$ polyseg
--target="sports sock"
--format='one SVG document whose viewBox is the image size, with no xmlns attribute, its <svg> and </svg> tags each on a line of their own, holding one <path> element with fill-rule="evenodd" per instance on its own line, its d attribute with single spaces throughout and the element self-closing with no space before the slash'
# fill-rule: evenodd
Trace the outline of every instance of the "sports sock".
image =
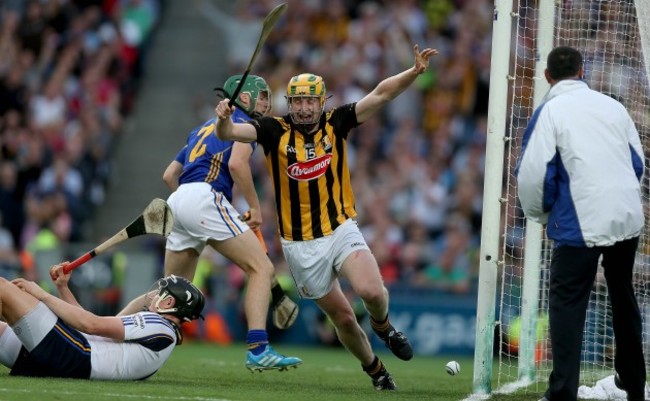
<svg viewBox="0 0 650 401">
<path fill-rule="evenodd" d="M 266 330 L 249 330 L 246 339 L 248 350 L 255 355 L 259 355 L 265 350 L 268 343 L 268 335 Z"/>
<path fill-rule="evenodd" d="M 385 318 L 385 319 L 381 321 L 379 321 L 375 320 L 371 315 L 370 319 L 370 323 L 373 330 L 376 333 L 380 336 L 384 336 L 387 335 L 389 330 L 390 330 L 391 326 L 387 314 Z"/>
<path fill-rule="evenodd" d="M 385 368 L 381 360 L 376 356 L 375 357 L 373 361 L 369 366 L 363 366 L 362 364 L 362 368 L 371 378 L 376 379 L 381 376 L 385 374 Z"/>
<path fill-rule="evenodd" d="M 272 296 L 272 304 L 274 307 L 277 306 L 285 295 L 284 291 L 280 284 L 277 282 L 272 286 L 271 290 Z"/>
</svg>

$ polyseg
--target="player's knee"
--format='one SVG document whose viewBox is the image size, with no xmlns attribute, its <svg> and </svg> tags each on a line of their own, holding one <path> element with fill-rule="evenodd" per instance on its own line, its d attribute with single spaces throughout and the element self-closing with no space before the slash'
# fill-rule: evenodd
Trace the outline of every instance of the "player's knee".
<svg viewBox="0 0 650 401">
<path fill-rule="evenodd" d="M 251 261 L 250 263 L 242 264 L 241 266 L 244 271 L 249 275 L 258 275 L 262 277 L 267 277 L 271 279 L 274 273 L 274 269 L 273 265 L 270 260 L 266 259 L 267 260 Z"/>
<path fill-rule="evenodd" d="M 385 287 L 381 284 L 376 284 L 368 283 L 357 288 L 357 293 L 362 299 L 366 304 L 375 304 L 383 302 L 387 296 L 387 291 Z"/>
<path fill-rule="evenodd" d="M 356 317 L 352 310 L 348 310 L 344 311 L 339 311 L 334 315 L 330 317 L 335 327 L 340 331 L 348 332 L 352 330 L 355 330 L 358 325 Z"/>
<path fill-rule="evenodd" d="M 268 262 L 263 263 L 261 268 L 262 268 L 261 274 L 262 274 L 266 277 L 268 277 L 270 281 L 271 280 L 274 274 L 274 267 L 270 260 L 268 260 Z"/>
</svg>

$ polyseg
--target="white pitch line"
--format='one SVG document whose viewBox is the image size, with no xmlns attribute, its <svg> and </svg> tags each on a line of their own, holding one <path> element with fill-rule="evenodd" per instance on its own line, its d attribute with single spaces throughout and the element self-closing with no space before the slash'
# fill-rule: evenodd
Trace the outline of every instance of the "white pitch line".
<svg viewBox="0 0 650 401">
<path fill-rule="evenodd" d="M 112 397 L 134 398 L 139 399 L 149 399 L 180 400 L 207 401 L 232 401 L 234 400 L 219 398 L 193 397 L 187 397 L 179 396 L 181 397 L 157 396 L 132 394 L 116 393 L 102 393 L 101 396 Z M 52 391 L 46 390 L 32 391 L 28 389 L 12 389 L 0 388 L 0 392 L 9 393 L 31 393 L 35 394 L 48 393 L 62 394 L 74 396 L 88 396 L 90 393 L 68 391 L 58 391 L 60 390 Z M 95 393 L 91 393 L 94 395 L 99 395 Z"/>
</svg>

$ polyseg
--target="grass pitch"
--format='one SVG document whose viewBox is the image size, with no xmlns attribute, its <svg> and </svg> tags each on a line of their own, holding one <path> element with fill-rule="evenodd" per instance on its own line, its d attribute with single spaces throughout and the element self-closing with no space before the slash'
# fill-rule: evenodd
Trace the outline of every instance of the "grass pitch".
<svg viewBox="0 0 650 401">
<path fill-rule="evenodd" d="M 479 400 L 477 396 L 471 397 L 472 389 L 473 363 L 470 357 L 434 357 L 416 356 L 409 362 L 401 361 L 384 349 L 376 350 L 393 376 L 398 387 L 398 392 L 376 391 L 354 357 L 341 348 L 298 347 L 276 344 L 277 351 L 287 355 L 298 356 L 305 362 L 299 367 L 286 372 L 270 371 L 252 374 L 244 366 L 246 347 L 243 343 L 227 347 L 198 342 L 187 342 L 178 348 L 162 369 L 148 380 L 135 382 L 29 378 L 9 376 L 9 369 L 0 366 L 0 401 L 70 401 L 74 400 L 93 401 L 133 400 L 206 401 L 380 401 L 424 400 L 431 401 Z M 490 397 L 491 401 L 524 401 L 537 400 L 544 391 L 532 391 L 509 395 L 497 394 Z M 458 361 L 461 367 L 460 375 L 450 376 L 445 372 L 445 364 L 452 359 Z"/>
<path fill-rule="evenodd" d="M 462 400 L 472 392 L 472 358 L 447 358 L 416 356 L 409 363 L 399 360 L 387 352 L 378 353 L 395 379 L 399 392 L 379 392 L 373 389 L 370 380 L 353 357 L 341 348 L 318 348 L 294 347 L 277 344 L 276 349 L 283 354 L 301 357 L 304 362 L 298 369 L 292 369 L 286 372 L 270 371 L 252 374 L 244 368 L 245 344 L 237 344 L 227 347 L 195 342 L 188 342 L 177 348 L 172 357 L 158 373 L 148 380 L 139 382 L 119 382 L 55 379 L 22 378 L 9 376 L 7 368 L 0 368 L 0 401 L 82 400 L 86 401 L 131 400 L 268 401 L 331 401 L 432 400 Z M 450 377 L 443 368 L 450 359 L 455 359 L 461 364 L 461 373 Z M 508 396 L 508 400 L 532 399 L 528 397 Z"/>
</svg>

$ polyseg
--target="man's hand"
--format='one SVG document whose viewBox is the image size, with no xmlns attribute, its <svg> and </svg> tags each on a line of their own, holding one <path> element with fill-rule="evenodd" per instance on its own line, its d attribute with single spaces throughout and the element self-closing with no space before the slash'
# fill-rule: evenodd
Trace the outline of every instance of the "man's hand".
<svg viewBox="0 0 650 401">
<path fill-rule="evenodd" d="M 55 285 L 59 288 L 63 287 L 67 287 L 71 276 L 72 272 L 65 274 L 64 267 L 70 263 L 66 261 L 53 266 L 49 269 L 50 276 L 54 282 Z"/>
<path fill-rule="evenodd" d="M 215 108 L 215 112 L 218 118 L 223 120 L 228 119 L 229 119 L 234 112 L 235 110 L 235 106 L 230 107 L 228 104 L 229 100 L 229 99 L 226 98 L 219 102 Z"/>
<path fill-rule="evenodd" d="M 50 294 L 33 281 L 29 281 L 22 278 L 19 278 L 12 280 L 12 283 L 24 291 L 30 294 L 40 301 L 42 301 L 50 295 Z"/>
<path fill-rule="evenodd" d="M 414 68 L 417 74 L 421 74 L 425 72 L 429 65 L 429 58 L 438 54 L 439 54 L 438 49 L 426 48 L 421 52 L 419 50 L 419 45 L 415 43 L 414 48 L 414 56 L 415 60 L 414 64 Z"/>
<path fill-rule="evenodd" d="M 262 220 L 261 212 L 257 209 L 251 208 L 242 216 L 242 220 L 253 230 L 261 228 Z"/>
</svg>

